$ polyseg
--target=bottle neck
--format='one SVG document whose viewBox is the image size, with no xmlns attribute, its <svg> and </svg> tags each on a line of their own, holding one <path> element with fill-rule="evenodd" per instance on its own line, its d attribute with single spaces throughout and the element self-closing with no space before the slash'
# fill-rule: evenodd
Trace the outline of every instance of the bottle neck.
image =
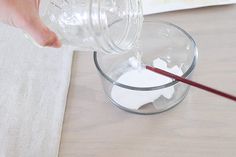
<svg viewBox="0 0 236 157">
<path fill-rule="evenodd" d="M 140 35 L 143 21 L 142 6 L 141 0 L 106 0 L 102 1 L 98 0 L 91 0 L 90 17 L 90 28 L 93 35 L 94 39 L 97 44 L 97 49 L 105 53 L 116 54 L 124 53 L 130 50 L 134 46 Z"/>
</svg>

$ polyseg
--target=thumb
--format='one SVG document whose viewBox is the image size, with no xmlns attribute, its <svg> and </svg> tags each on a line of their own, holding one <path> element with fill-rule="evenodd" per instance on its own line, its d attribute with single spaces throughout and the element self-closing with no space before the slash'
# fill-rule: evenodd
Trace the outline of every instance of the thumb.
<svg viewBox="0 0 236 157">
<path fill-rule="evenodd" d="M 31 20 L 31 22 L 26 25 L 25 26 L 23 29 L 25 31 L 39 44 L 42 46 L 46 46 L 58 48 L 61 47 L 61 43 L 58 38 L 56 34 L 49 29 L 46 25 L 44 25 L 40 18 L 35 18 L 37 19 Z"/>
</svg>

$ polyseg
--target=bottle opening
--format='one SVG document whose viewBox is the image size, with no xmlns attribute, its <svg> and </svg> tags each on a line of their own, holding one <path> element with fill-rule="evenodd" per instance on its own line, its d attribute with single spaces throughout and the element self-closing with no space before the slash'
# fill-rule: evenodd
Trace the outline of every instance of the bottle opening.
<svg viewBox="0 0 236 157">
<path fill-rule="evenodd" d="M 98 48 L 102 51 L 106 53 L 122 53 L 126 52 L 132 48 L 136 42 L 139 37 L 141 30 L 143 21 L 142 6 L 141 0 L 100 0 L 97 7 L 92 7 L 93 10 L 92 13 L 96 10 L 100 13 L 94 14 L 93 18 L 97 16 L 99 17 L 91 20 L 94 27 L 97 23 L 99 25 L 98 32 L 95 36 L 96 40 L 98 44 Z"/>
</svg>

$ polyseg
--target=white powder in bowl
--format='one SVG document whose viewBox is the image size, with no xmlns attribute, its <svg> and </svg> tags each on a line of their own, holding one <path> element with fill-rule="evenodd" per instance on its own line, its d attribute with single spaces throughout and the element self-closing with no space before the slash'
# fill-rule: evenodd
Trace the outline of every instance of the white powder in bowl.
<svg viewBox="0 0 236 157">
<path fill-rule="evenodd" d="M 149 103 L 152 102 L 157 99 L 161 96 L 163 96 L 168 99 L 170 99 L 173 97 L 175 90 L 173 86 L 165 89 L 150 91 L 139 91 L 131 90 L 117 86 L 114 85 L 111 92 L 111 96 L 114 101 L 118 104 L 124 107 L 129 109 L 133 109 L 137 110 L 144 105 Z M 171 82 L 173 80 L 172 79 L 159 74 L 155 73 L 144 68 L 138 68 L 134 65 L 137 65 L 133 57 L 129 59 L 130 64 L 135 68 L 123 74 L 118 78 L 117 82 L 126 85 L 133 87 L 151 87 L 160 86 Z M 153 66 L 177 75 L 182 76 L 183 74 L 182 70 L 177 66 L 171 67 L 173 68 L 168 68 L 166 62 L 158 58 L 157 59 L 153 61 Z"/>
</svg>

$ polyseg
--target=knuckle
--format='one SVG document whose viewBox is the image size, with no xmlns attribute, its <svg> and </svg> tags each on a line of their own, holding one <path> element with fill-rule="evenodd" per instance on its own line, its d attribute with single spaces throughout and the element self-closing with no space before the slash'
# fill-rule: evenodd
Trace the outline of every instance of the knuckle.
<svg viewBox="0 0 236 157">
<path fill-rule="evenodd" d="M 18 26 L 18 27 L 22 28 L 26 28 L 34 26 L 37 24 L 37 18 L 33 17 L 34 16 L 26 15 L 19 14 L 17 15 L 16 16 L 16 22 Z"/>
<path fill-rule="evenodd" d="M 31 25 L 33 24 L 33 22 L 32 18 L 31 18 L 27 16 L 20 15 L 16 16 L 16 22 L 17 20 L 16 25 L 18 25 L 18 27 L 22 28 L 26 28 Z"/>
</svg>

